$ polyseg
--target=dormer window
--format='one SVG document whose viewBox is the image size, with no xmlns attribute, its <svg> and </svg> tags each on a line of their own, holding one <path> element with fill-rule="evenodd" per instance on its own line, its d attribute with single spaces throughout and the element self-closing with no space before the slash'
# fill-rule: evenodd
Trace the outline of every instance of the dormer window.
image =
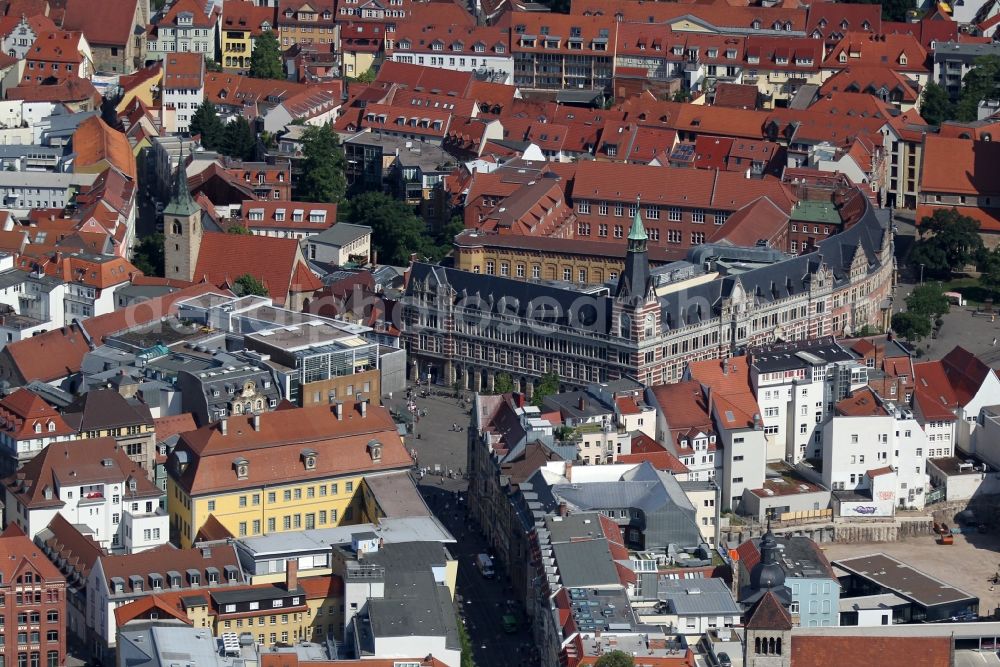
<svg viewBox="0 0 1000 667">
<path fill-rule="evenodd" d="M 312 449 L 306 449 L 301 452 L 301 459 L 306 470 L 315 470 L 317 459 L 317 452 Z"/>
<path fill-rule="evenodd" d="M 838 61 L 842 63 L 846 63 L 847 61 L 847 56 L 846 52 L 842 51 L 838 57 Z"/>
<path fill-rule="evenodd" d="M 36 423 L 34 426 L 34 432 L 37 433 L 41 433 L 42 431 L 42 427 L 40 423 Z"/>
<path fill-rule="evenodd" d="M 249 474 L 249 461 L 243 457 L 240 457 L 234 460 L 233 467 L 239 479 L 243 480 L 248 478 Z"/>
<path fill-rule="evenodd" d="M 377 440 L 370 440 L 367 445 L 368 452 L 372 461 L 377 463 L 381 461 L 382 457 L 382 443 Z"/>
<path fill-rule="evenodd" d="M 906 56 L 905 53 L 901 53 L 898 60 L 900 65 L 905 66 L 906 66 L 908 61 Z"/>
</svg>

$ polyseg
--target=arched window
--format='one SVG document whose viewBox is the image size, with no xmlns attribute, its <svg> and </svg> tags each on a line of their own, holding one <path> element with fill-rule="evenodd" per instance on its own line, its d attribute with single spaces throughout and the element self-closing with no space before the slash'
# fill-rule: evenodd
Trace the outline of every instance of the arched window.
<svg viewBox="0 0 1000 667">
<path fill-rule="evenodd" d="M 760 655 L 761 653 L 761 637 L 756 637 L 755 640 L 754 646 L 755 650 L 755 654 Z"/>
<path fill-rule="evenodd" d="M 781 642 L 782 642 L 781 638 L 777 638 L 776 641 L 776 654 L 781 656 L 782 650 Z"/>
<path fill-rule="evenodd" d="M 768 639 L 768 654 L 773 655 L 775 654 L 775 638 L 772 637 Z"/>
<path fill-rule="evenodd" d="M 181 223 L 178 221 L 174 221 L 172 224 L 172 233 L 176 235 L 182 235 L 183 232 Z"/>
</svg>

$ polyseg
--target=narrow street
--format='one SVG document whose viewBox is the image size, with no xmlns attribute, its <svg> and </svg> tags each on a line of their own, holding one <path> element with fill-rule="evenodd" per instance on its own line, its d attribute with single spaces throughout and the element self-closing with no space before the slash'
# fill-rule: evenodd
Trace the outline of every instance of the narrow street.
<svg viewBox="0 0 1000 667">
<path fill-rule="evenodd" d="M 498 568 L 496 579 L 485 579 L 475 564 L 476 554 L 489 552 L 484 537 L 469 523 L 465 501 L 467 482 L 462 475 L 467 469 L 467 446 L 471 422 L 468 403 L 464 406 L 446 390 L 435 388 L 426 396 L 416 389 L 411 399 L 418 411 L 425 414 L 415 426 L 415 433 L 405 437 L 406 447 L 417 452 L 419 466 L 428 471 L 419 482 L 419 488 L 429 507 L 454 536 L 457 542 L 450 550 L 458 562 L 457 589 L 457 604 L 473 644 L 476 667 L 503 667 L 528 666 L 533 664 L 529 657 L 533 649 L 532 631 L 524 622 L 526 615 L 519 606 L 511 608 L 522 623 L 517 633 L 504 633 L 502 619 L 508 610 L 508 601 L 512 596 L 502 568 Z M 382 402 L 390 408 L 401 411 L 406 410 L 409 402 L 403 394 Z M 440 469 L 443 474 L 435 474 L 435 468 Z M 454 477 L 446 475 L 450 469 Z"/>
<path fill-rule="evenodd" d="M 479 667 L 510 667 L 533 664 L 529 657 L 533 648 L 532 633 L 523 621 L 525 617 L 523 610 L 519 608 L 514 612 L 523 623 L 516 633 L 505 633 L 502 626 L 502 616 L 507 613 L 510 590 L 502 571 L 498 571 L 495 579 L 485 579 L 475 565 L 476 554 L 488 552 L 485 541 L 476 529 L 469 529 L 464 503 L 457 502 L 458 493 L 464 500 L 465 480 L 446 480 L 439 486 L 437 476 L 429 475 L 421 483 L 420 490 L 437 517 L 442 521 L 458 541 L 452 548 L 452 554 L 458 561 L 457 600 L 474 648 L 475 664 Z"/>
</svg>

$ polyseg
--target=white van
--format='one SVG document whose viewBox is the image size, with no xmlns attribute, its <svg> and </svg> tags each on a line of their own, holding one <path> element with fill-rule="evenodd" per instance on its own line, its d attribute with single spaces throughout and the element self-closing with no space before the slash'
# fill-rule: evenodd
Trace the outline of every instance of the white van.
<svg viewBox="0 0 1000 667">
<path fill-rule="evenodd" d="M 476 558 L 476 564 L 482 576 L 488 579 L 492 579 L 495 575 L 493 567 L 493 562 L 489 555 L 484 553 L 479 553 Z"/>
</svg>

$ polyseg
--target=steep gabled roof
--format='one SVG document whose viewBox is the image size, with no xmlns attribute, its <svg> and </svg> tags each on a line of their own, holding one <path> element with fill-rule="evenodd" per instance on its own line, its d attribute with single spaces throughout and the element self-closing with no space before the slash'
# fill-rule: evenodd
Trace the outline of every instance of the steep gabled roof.
<svg viewBox="0 0 1000 667">
<path fill-rule="evenodd" d="M 114 46 L 123 49 L 133 38 L 134 19 L 137 11 L 137 0 L 102 0 L 97 3 L 92 0 L 65 0 L 65 15 L 62 27 L 67 30 L 81 30 L 91 46 Z"/>
<path fill-rule="evenodd" d="M 772 591 L 767 590 L 751 611 L 748 619 L 745 624 L 747 630 L 777 630 L 786 631 L 792 629 L 792 619 L 789 612 Z"/>
</svg>

